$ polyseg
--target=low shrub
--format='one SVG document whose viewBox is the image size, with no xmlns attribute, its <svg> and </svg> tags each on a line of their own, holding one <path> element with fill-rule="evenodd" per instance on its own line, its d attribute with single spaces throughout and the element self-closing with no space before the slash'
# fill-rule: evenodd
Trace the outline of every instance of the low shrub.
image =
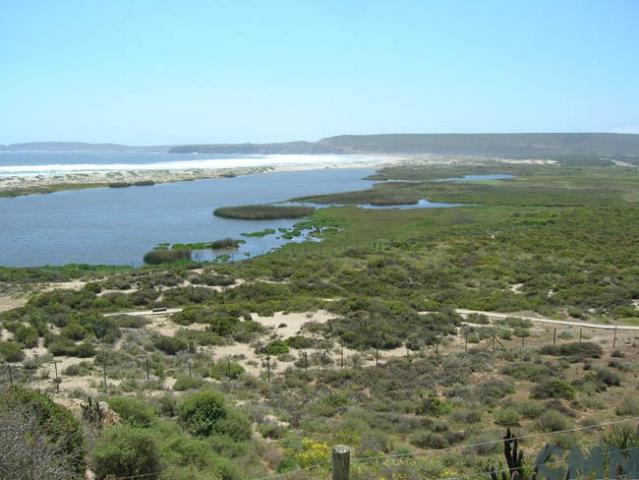
<svg viewBox="0 0 639 480">
<path fill-rule="evenodd" d="M 567 419 L 559 412 L 555 410 L 547 410 L 541 415 L 537 418 L 536 423 L 537 427 L 540 431 L 547 432 L 553 432 L 558 431 L 565 430 L 569 428 L 569 424 Z"/>
<path fill-rule="evenodd" d="M 178 418 L 185 429 L 195 435 L 202 436 L 209 436 L 215 434 L 225 434 L 236 440 L 247 440 L 251 434 L 250 421 L 230 408 L 221 393 L 212 390 L 208 390 L 192 394 L 184 399 L 178 408 Z"/>
<path fill-rule="evenodd" d="M 103 431 L 97 441 L 92 453 L 91 465 L 98 479 L 108 478 L 109 476 L 124 477 L 144 476 L 144 478 L 153 479 L 159 478 L 162 467 L 160 452 L 155 439 L 147 432 L 135 429 L 128 425 L 115 425 Z"/>
<path fill-rule="evenodd" d="M 545 399 L 558 398 L 568 400 L 573 400 L 575 397 L 575 388 L 571 384 L 564 380 L 560 379 L 553 380 L 549 380 L 539 384 L 535 385 L 531 392 L 531 397 L 538 399 Z"/>
<path fill-rule="evenodd" d="M 134 427 L 148 427 L 152 424 L 156 417 L 156 412 L 152 406 L 140 400 L 129 397 L 109 397 L 106 401 L 113 410 L 120 415 L 123 420 Z"/>
</svg>

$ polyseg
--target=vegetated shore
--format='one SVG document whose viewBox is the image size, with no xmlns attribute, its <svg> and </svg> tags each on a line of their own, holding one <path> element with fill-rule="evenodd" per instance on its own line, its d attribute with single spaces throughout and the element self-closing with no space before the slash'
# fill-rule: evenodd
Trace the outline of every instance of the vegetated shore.
<svg viewBox="0 0 639 480">
<path fill-rule="evenodd" d="M 428 155 L 394 156 L 371 156 L 370 161 L 340 161 L 340 155 L 335 155 L 335 160 L 328 162 L 319 159 L 305 163 L 286 162 L 273 158 L 273 163 L 249 166 L 213 168 L 158 169 L 79 172 L 42 175 L 14 175 L 0 176 L 0 197 L 12 197 L 24 195 L 51 193 L 59 191 L 93 188 L 136 186 L 136 184 L 152 184 L 167 183 L 262 173 L 309 170 L 329 168 L 374 168 L 397 165 L 467 165 L 491 163 L 539 164 L 556 163 L 552 160 L 534 159 L 514 159 L 483 157 Z"/>
</svg>

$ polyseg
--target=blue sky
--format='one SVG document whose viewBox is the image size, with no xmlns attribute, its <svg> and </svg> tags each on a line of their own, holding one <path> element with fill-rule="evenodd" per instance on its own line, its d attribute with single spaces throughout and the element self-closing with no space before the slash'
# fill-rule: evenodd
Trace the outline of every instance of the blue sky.
<svg viewBox="0 0 639 480">
<path fill-rule="evenodd" d="M 336 0 L 252 1 L 129 0 L 89 1 L 0 0 L 0 144 L 44 140 L 164 144 L 207 142 L 262 142 L 317 138 L 344 133 L 580 131 L 639 132 L 639 1 L 635 0 L 381 1 Z"/>
</svg>

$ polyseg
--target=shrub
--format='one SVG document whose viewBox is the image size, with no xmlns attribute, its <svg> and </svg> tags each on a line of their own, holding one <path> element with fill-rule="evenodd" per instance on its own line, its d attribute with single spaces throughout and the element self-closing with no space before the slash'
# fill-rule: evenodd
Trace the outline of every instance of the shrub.
<svg viewBox="0 0 639 480">
<path fill-rule="evenodd" d="M 285 341 L 279 340 L 275 340 L 266 345 L 261 349 L 261 353 L 265 353 L 265 354 L 273 356 L 277 356 L 283 354 L 289 353 L 289 347 Z"/>
<path fill-rule="evenodd" d="M 600 346 L 591 342 L 573 342 L 560 345 L 550 345 L 544 346 L 540 349 L 540 353 L 547 355 L 572 357 L 573 360 L 582 361 L 586 358 L 600 358 L 603 352 Z"/>
<path fill-rule="evenodd" d="M 426 431 L 420 431 L 411 435 L 409 438 L 410 443 L 420 448 L 427 449 L 441 449 L 446 448 L 449 444 L 446 438 L 443 434 Z"/>
<path fill-rule="evenodd" d="M 22 344 L 25 348 L 32 348 L 38 346 L 38 340 L 39 336 L 37 330 L 30 326 L 20 325 L 16 331 L 14 335 L 14 339 Z"/>
<path fill-rule="evenodd" d="M 126 397 L 111 397 L 106 400 L 110 407 L 117 413 L 129 424 L 134 427 L 146 427 L 150 426 L 156 417 L 156 412 L 152 406 L 134 398 Z"/>
<path fill-rule="evenodd" d="M 11 341 L 0 341 L 0 356 L 4 362 L 19 362 L 23 360 L 24 354 L 21 347 L 18 343 Z"/>
<path fill-rule="evenodd" d="M 187 376 L 181 376 L 176 379 L 176 383 L 172 386 L 174 391 L 182 391 L 199 388 L 203 386 L 206 382 L 201 379 L 197 378 L 191 378 Z"/>
<path fill-rule="evenodd" d="M 154 346 L 168 355 L 175 355 L 181 351 L 188 350 L 188 345 L 185 341 L 178 337 L 174 337 L 159 335 L 153 338 L 153 342 Z"/>
<path fill-rule="evenodd" d="M 515 404 L 515 407 L 520 414 L 525 418 L 530 418 L 528 419 L 536 418 L 543 413 L 544 409 L 543 405 L 533 400 L 523 400 Z"/>
<path fill-rule="evenodd" d="M 551 380 L 535 385 L 531 392 L 531 397 L 539 399 L 558 398 L 569 400 L 573 400 L 575 397 L 575 388 L 569 383 L 561 379 L 554 379 L 556 380 Z"/>
<path fill-rule="evenodd" d="M 148 433 L 142 430 L 137 430 L 127 425 L 118 425 L 103 431 L 93 450 L 92 457 L 92 463 L 93 469 L 98 479 L 103 479 L 111 475 L 119 477 L 140 476 L 151 479 L 156 479 L 160 476 L 153 473 L 161 471 L 161 464 L 160 453 L 154 438 Z"/>
<path fill-rule="evenodd" d="M 434 396 L 431 396 L 419 402 L 421 403 L 416 407 L 415 412 L 418 415 L 425 415 L 438 416 L 448 414 L 452 410 L 452 406 L 449 403 Z"/>
<path fill-rule="evenodd" d="M 178 407 L 178 416 L 181 423 L 191 434 L 202 436 L 209 436 L 216 433 L 229 435 L 236 440 L 247 440 L 251 435 L 250 424 L 246 418 L 234 412 L 228 407 L 224 398 L 219 392 L 209 390 L 196 393 L 186 397 Z"/>
<path fill-rule="evenodd" d="M 538 417 L 537 422 L 537 426 L 541 431 L 548 432 L 552 432 L 557 431 L 564 430 L 568 428 L 568 422 L 564 416 L 559 412 L 555 410 L 548 410 Z"/>
<path fill-rule="evenodd" d="M 212 365 L 209 373 L 211 377 L 219 380 L 225 377 L 236 379 L 240 377 L 244 374 L 245 370 L 241 364 L 237 362 L 229 361 L 218 361 Z"/>
<path fill-rule="evenodd" d="M 493 416 L 494 422 L 499 425 L 506 426 L 514 426 L 518 425 L 521 418 L 519 413 L 515 409 L 509 408 L 505 408 L 494 413 Z"/>
<path fill-rule="evenodd" d="M 18 386 L 11 386 L 0 395 L 0 408 L 11 410 L 23 407 L 34 418 L 41 427 L 46 435 L 59 444 L 62 451 L 69 456 L 72 467 L 79 472 L 84 469 L 84 438 L 82 426 L 79 421 L 75 419 L 69 410 L 55 403 L 46 395 Z"/>
<path fill-rule="evenodd" d="M 622 399 L 620 403 L 617 407 L 615 411 L 618 416 L 639 416 L 639 399 L 633 396 L 627 396 Z"/>
</svg>

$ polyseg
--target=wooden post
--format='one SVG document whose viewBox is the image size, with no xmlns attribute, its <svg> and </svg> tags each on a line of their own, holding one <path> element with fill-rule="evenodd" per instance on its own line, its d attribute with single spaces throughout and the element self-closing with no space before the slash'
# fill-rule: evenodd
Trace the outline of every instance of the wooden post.
<svg viewBox="0 0 639 480">
<path fill-rule="evenodd" d="M 60 391 L 59 382 L 58 376 L 57 363 L 58 362 L 54 361 L 55 377 L 56 391 L 59 395 Z"/>
<path fill-rule="evenodd" d="M 379 364 L 379 351 L 377 348 L 375 351 L 375 365 L 378 366 Z"/>
<path fill-rule="evenodd" d="M 332 480 L 349 480 L 350 474 L 350 448 L 345 445 L 336 445 L 332 451 Z"/>
<path fill-rule="evenodd" d="M 468 333 L 466 330 L 465 335 L 465 352 L 468 352 Z"/>
<path fill-rule="evenodd" d="M 231 376 L 231 366 L 230 361 L 231 363 L 230 357 L 227 357 L 227 377 L 230 378 Z"/>
<path fill-rule="evenodd" d="M 107 377 L 106 362 L 104 362 L 103 365 L 103 378 L 105 392 L 107 389 Z"/>
<path fill-rule="evenodd" d="M 267 364 L 267 381 L 270 382 L 270 376 L 271 378 L 270 369 L 270 356 L 267 356 L 267 360 L 266 358 Z"/>
<path fill-rule="evenodd" d="M 582 328 L 580 328 L 579 331 L 579 343 L 583 342 L 582 341 Z"/>
<path fill-rule="evenodd" d="M 305 371 L 307 374 L 308 370 L 308 356 L 307 352 L 304 352 L 304 361 Z"/>
<path fill-rule="evenodd" d="M 557 345 L 556 344 L 557 330 L 555 327 L 553 330 L 553 346 Z"/>
<path fill-rule="evenodd" d="M 616 325 L 614 329 L 613 342 L 613 350 L 616 346 L 617 330 L 617 326 Z"/>
<path fill-rule="evenodd" d="M 13 376 L 12 372 L 11 365 L 10 363 L 7 363 L 9 377 L 10 385 L 13 385 Z"/>
<path fill-rule="evenodd" d="M 525 338 L 523 335 L 521 338 L 521 348 L 524 349 L 525 347 Z"/>
<path fill-rule="evenodd" d="M 340 370 L 343 370 L 344 362 L 343 349 L 341 349 L 340 352 Z"/>
</svg>

